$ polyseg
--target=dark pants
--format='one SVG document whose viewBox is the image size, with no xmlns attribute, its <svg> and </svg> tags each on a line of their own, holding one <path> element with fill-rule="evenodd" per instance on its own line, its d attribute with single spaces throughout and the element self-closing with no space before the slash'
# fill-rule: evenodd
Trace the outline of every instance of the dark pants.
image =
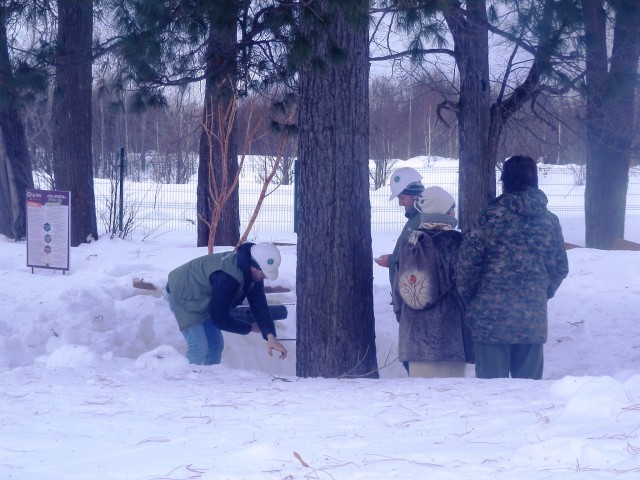
<svg viewBox="0 0 640 480">
<path fill-rule="evenodd" d="M 538 380 L 542 378 L 544 360 L 543 355 L 543 344 L 481 344 L 475 343 L 475 349 L 476 365 L 475 363 L 476 377 L 485 379 L 496 378 L 522 378 Z"/>
</svg>

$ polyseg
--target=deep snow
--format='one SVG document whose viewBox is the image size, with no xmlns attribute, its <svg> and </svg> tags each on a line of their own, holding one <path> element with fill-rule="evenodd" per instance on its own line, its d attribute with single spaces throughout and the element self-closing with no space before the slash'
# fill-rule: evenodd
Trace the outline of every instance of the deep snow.
<svg viewBox="0 0 640 480">
<path fill-rule="evenodd" d="M 544 380 L 476 380 L 471 368 L 464 379 L 408 379 L 396 360 L 397 324 L 388 303 L 387 270 L 373 266 L 378 360 L 381 380 L 295 378 L 295 341 L 295 296 L 296 246 L 282 246 L 283 262 L 278 281 L 270 284 L 290 288 L 292 293 L 270 295 L 270 301 L 289 304 L 289 319 L 277 323 L 278 333 L 291 353 L 285 361 L 269 358 L 260 335 L 239 336 L 227 334 L 222 366 L 190 367 L 184 358 L 185 344 L 163 296 L 131 287 L 134 276 L 162 285 L 169 270 L 207 250 L 194 247 L 194 232 L 171 232 L 142 240 L 101 239 L 72 249 L 70 273 L 26 268 L 26 245 L 0 238 L 0 478 L 15 479 L 421 479 L 494 479 L 637 478 L 640 474 L 640 317 L 640 252 L 575 249 L 569 251 L 570 274 L 549 304 L 550 334 L 545 350 L 546 362 Z M 582 219 L 562 221 L 566 241 L 584 245 Z M 373 232 L 373 256 L 391 251 L 397 234 Z M 627 216 L 627 238 L 640 243 L 640 217 Z M 293 234 L 261 234 L 252 240 L 296 243 Z"/>
</svg>

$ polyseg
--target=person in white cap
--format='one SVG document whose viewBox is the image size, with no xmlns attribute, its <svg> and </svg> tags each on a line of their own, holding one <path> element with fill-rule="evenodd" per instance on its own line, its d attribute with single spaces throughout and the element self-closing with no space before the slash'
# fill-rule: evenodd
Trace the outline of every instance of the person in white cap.
<svg viewBox="0 0 640 480">
<path fill-rule="evenodd" d="M 470 329 L 466 326 L 464 318 L 464 305 L 455 287 L 455 266 L 462 238 L 461 233 L 455 229 L 457 222 L 455 215 L 455 199 L 441 187 L 435 186 L 425 189 L 416 202 L 416 207 L 420 212 L 421 225 L 415 235 L 424 235 L 430 237 L 414 244 L 411 240 L 421 236 L 413 236 L 401 247 L 395 285 L 397 304 L 394 308 L 399 324 L 398 354 L 400 362 L 407 364 L 410 377 L 464 377 L 467 363 L 475 363 L 474 352 Z M 415 300 L 411 295 L 412 281 L 423 292 L 428 289 L 424 286 L 427 281 L 438 285 L 438 294 L 431 301 L 428 307 Z M 417 245 L 435 251 L 435 263 L 428 262 L 428 251 L 421 255 L 415 252 Z M 411 281 L 406 277 L 411 274 Z"/>
<path fill-rule="evenodd" d="M 394 249 L 391 254 L 385 254 L 378 257 L 374 260 L 379 266 L 389 268 L 389 275 L 390 285 L 393 286 L 395 273 L 395 263 L 400 247 L 411 233 L 420 226 L 420 213 L 415 207 L 415 203 L 425 186 L 421 183 L 422 177 L 415 169 L 408 167 L 403 167 L 396 170 L 391 176 L 390 183 L 391 194 L 389 201 L 398 198 L 399 205 L 405 209 L 405 215 L 407 221 L 397 241 Z"/>
<path fill-rule="evenodd" d="M 281 360 L 287 357 L 287 349 L 276 339 L 276 331 L 264 290 L 263 279 L 276 280 L 281 260 L 279 249 L 270 243 L 255 244 L 246 242 L 233 251 L 203 256 L 192 260 L 169 272 L 167 288 L 169 304 L 187 344 L 187 358 L 190 363 L 208 365 L 220 363 L 224 342 L 221 330 L 239 334 L 246 334 L 259 331 L 267 342 L 267 352 L 271 356 L 274 350 L 280 352 Z M 247 299 L 255 322 L 251 324 L 241 320 L 241 316 L 235 315 L 233 310 Z"/>
</svg>

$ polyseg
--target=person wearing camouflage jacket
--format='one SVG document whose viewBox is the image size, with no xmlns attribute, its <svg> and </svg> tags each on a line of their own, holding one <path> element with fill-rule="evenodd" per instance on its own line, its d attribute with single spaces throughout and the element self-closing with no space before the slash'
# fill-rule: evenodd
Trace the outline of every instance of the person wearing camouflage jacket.
<svg viewBox="0 0 640 480">
<path fill-rule="evenodd" d="M 541 379 L 543 371 L 543 345 L 547 339 L 547 300 L 552 298 L 568 272 L 568 264 L 561 227 L 557 217 L 547 210 L 547 197 L 537 186 L 537 167 L 534 160 L 525 156 L 514 156 L 505 161 L 502 176 L 503 194 L 487 204 L 474 227 L 464 235 L 459 253 L 456 283 L 466 306 L 467 323 L 471 326 L 476 356 L 476 377 L 481 378 L 494 378 L 507 377 Z"/>
</svg>

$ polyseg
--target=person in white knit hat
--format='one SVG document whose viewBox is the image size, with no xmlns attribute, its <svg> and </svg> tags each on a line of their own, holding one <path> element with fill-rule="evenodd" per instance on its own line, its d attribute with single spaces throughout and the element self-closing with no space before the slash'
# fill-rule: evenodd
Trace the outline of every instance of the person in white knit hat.
<svg viewBox="0 0 640 480">
<path fill-rule="evenodd" d="M 457 222 L 455 215 L 455 199 L 441 187 L 434 186 L 425 189 L 416 200 L 415 205 L 420 214 L 421 224 L 402 246 L 398 256 L 398 268 L 396 275 L 394 311 L 399 323 L 399 341 L 398 350 L 399 360 L 405 364 L 411 377 L 465 377 L 466 363 L 475 363 L 471 333 L 464 323 L 464 306 L 455 287 L 455 264 L 461 241 L 461 233 L 455 229 Z M 430 283 L 437 283 L 436 293 L 427 303 L 425 298 L 422 305 L 418 299 L 430 287 Z M 431 253 L 424 250 L 436 251 L 433 260 L 429 261 Z"/>
<path fill-rule="evenodd" d="M 424 215 L 434 214 L 447 215 L 455 220 L 455 209 L 456 207 L 455 200 L 452 195 L 442 188 L 438 186 L 426 188 L 417 199 L 415 204 L 417 209 Z M 451 219 L 445 219 L 449 221 Z"/>
</svg>

